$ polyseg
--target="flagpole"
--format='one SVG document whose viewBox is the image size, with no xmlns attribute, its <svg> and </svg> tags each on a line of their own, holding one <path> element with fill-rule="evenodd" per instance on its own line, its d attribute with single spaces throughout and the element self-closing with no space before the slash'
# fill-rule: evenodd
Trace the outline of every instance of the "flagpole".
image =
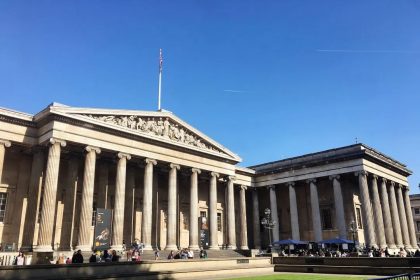
<svg viewBox="0 0 420 280">
<path fill-rule="evenodd" d="M 162 56 L 162 49 L 160 49 L 159 67 L 159 76 L 158 93 L 158 109 L 160 112 L 161 108 L 161 84 L 162 68 L 163 61 Z"/>
</svg>

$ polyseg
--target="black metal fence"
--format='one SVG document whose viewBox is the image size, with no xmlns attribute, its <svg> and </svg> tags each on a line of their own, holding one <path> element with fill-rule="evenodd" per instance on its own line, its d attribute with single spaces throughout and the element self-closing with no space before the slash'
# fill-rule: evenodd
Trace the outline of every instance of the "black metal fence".
<svg viewBox="0 0 420 280">
<path fill-rule="evenodd" d="M 407 280 L 420 280 L 420 273 L 416 273 L 412 274 L 403 274 L 397 275 L 381 278 L 373 278 L 369 280 L 372 280 Z"/>
</svg>

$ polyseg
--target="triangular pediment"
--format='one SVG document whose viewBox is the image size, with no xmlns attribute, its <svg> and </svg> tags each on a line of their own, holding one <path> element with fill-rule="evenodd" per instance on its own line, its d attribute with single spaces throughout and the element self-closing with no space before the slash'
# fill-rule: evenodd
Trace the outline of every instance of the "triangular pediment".
<svg viewBox="0 0 420 280">
<path fill-rule="evenodd" d="M 167 111 L 147 111 L 125 110 L 100 109 L 92 108 L 74 108 L 61 105 L 56 106 L 52 105 L 49 112 L 81 120 L 125 132 L 130 133 L 186 148 L 219 156 L 238 162 L 242 160 L 238 156 L 204 134 L 180 119 L 172 113 Z"/>
</svg>

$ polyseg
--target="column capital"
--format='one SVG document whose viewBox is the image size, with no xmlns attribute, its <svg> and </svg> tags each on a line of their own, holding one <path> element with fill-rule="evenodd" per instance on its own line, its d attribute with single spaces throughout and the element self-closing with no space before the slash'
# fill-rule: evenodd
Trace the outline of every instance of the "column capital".
<svg viewBox="0 0 420 280">
<path fill-rule="evenodd" d="M 291 186 L 295 186 L 295 182 L 293 181 L 285 183 L 286 185 L 290 187 Z"/>
<path fill-rule="evenodd" d="M 381 181 L 386 184 L 388 180 L 385 178 L 383 177 L 382 176 Z"/>
<path fill-rule="evenodd" d="M 246 191 L 248 187 L 244 185 L 240 185 L 240 189 L 245 191 L 245 189 Z"/>
<path fill-rule="evenodd" d="M 395 187 L 395 183 L 396 184 L 394 181 L 390 181 L 390 185 L 391 187 Z"/>
<path fill-rule="evenodd" d="M 157 163 L 157 161 L 153 159 L 147 158 L 144 160 L 146 164 L 151 164 L 156 165 Z"/>
<path fill-rule="evenodd" d="M 276 189 L 276 185 L 270 185 L 265 187 L 269 190 L 273 189 L 274 191 Z"/>
<path fill-rule="evenodd" d="M 315 184 L 317 180 L 316 178 L 310 178 L 312 179 L 307 179 L 306 182 L 310 184 L 310 183 L 314 183 Z"/>
<path fill-rule="evenodd" d="M 7 140 L 1 139 L 0 140 L 0 145 L 2 145 L 6 147 L 10 147 L 11 146 L 11 142 Z"/>
<path fill-rule="evenodd" d="M 231 181 L 235 181 L 236 180 L 236 176 L 228 176 L 228 180 Z"/>
<path fill-rule="evenodd" d="M 180 169 L 180 165 L 172 163 L 169 164 L 171 165 L 169 165 L 171 169 L 174 169 L 179 170 Z"/>
<path fill-rule="evenodd" d="M 201 174 L 201 170 L 197 168 L 191 168 L 191 172 L 194 173 Z"/>
<path fill-rule="evenodd" d="M 212 172 L 209 174 L 213 177 L 214 177 L 218 178 L 220 175 L 220 174 L 216 172 Z"/>
<path fill-rule="evenodd" d="M 372 179 L 378 180 L 379 176 L 375 174 L 371 174 Z"/>
<path fill-rule="evenodd" d="M 339 180 L 340 179 L 340 175 L 338 174 L 333 174 L 335 175 L 330 175 L 329 178 L 329 180 L 333 181 L 334 180 Z"/>
<path fill-rule="evenodd" d="M 101 149 L 97 147 L 91 146 L 86 146 L 85 149 L 87 152 L 92 152 L 92 151 L 96 153 L 96 154 L 100 154 L 101 153 Z"/>
<path fill-rule="evenodd" d="M 368 172 L 365 170 L 359 170 L 361 171 L 357 171 L 353 174 L 355 174 L 355 176 L 360 176 L 360 175 L 364 176 L 368 176 Z"/>
<path fill-rule="evenodd" d="M 119 152 L 118 155 L 117 153 L 118 158 L 122 159 L 123 158 L 127 158 L 125 159 L 129 160 L 131 159 L 131 155 L 126 153 Z"/>
<path fill-rule="evenodd" d="M 67 143 L 65 142 L 67 141 L 55 138 L 50 138 L 49 141 L 49 143 L 53 145 L 56 144 L 60 144 L 61 147 L 65 147 Z"/>
</svg>

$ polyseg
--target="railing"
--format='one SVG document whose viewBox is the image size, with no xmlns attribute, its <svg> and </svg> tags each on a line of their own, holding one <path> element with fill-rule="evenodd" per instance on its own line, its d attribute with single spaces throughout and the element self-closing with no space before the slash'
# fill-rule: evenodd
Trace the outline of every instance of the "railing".
<svg viewBox="0 0 420 280">
<path fill-rule="evenodd" d="M 403 274 L 397 275 L 381 278 L 373 278 L 369 280 L 420 280 L 420 273 L 415 273 L 413 274 Z"/>
</svg>

